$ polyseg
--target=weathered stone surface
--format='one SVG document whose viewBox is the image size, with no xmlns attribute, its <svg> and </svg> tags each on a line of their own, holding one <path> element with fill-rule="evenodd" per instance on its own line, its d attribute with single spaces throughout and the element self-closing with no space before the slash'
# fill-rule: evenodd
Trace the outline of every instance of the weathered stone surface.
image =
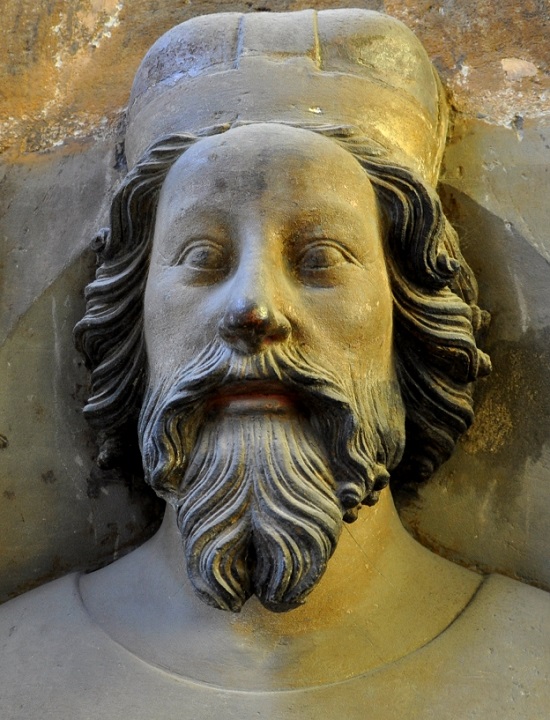
<svg viewBox="0 0 550 720">
<path fill-rule="evenodd" d="M 95 464 L 95 440 L 82 416 L 81 408 L 86 396 L 87 373 L 72 347 L 72 327 L 82 312 L 82 297 L 74 290 L 86 281 L 90 268 L 88 256 L 72 263 L 32 306 L 0 349 L 0 362 L 2 369 L 2 392 L 0 396 L 0 431 L 2 435 L 0 491 L 0 523 L 2 538 L 0 546 L 0 597 L 4 599 L 65 573 L 74 567 L 86 568 L 107 562 L 131 548 L 138 537 L 145 538 L 155 529 L 155 502 L 141 482 L 135 482 L 131 470 L 124 475 L 101 471 Z"/>
<path fill-rule="evenodd" d="M 126 104 L 131 81 L 140 59 L 154 40 L 170 27 L 195 15 L 223 11 L 297 10 L 312 6 L 307 0 L 264 0 L 243 2 L 206 0 L 182 3 L 175 0 L 67 0 L 47 1 L 22 0 L 6 2 L 3 11 L 3 30 L 6 38 L 0 45 L 0 66 L 5 68 L 1 78 L 0 114 L 3 134 L 0 148 L 27 152 L 51 147 L 70 136 L 101 135 L 117 120 Z M 470 0 L 458 3 L 453 0 L 363 0 L 352 5 L 388 13 L 403 21 L 416 33 L 428 51 L 452 94 L 452 101 L 460 112 L 485 118 L 491 122 L 510 123 L 515 115 L 532 116 L 548 111 L 550 90 L 550 47 L 547 40 L 550 29 L 550 10 L 544 1 L 530 0 L 519 4 L 513 0 L 504 0 L 497 5 L 487 0 Z M 502 60 L 532 64 L 537 74 L 507 72 Z M 318 0 L 313 4 L 317 9 L 349 6 L 346 0 Z"/>
<path fill-rule="evenodd" d="M 479 382 L 475 423 L 460 443 L 456 454 L 443 466 L 437 476 L 420 491 L 420 498 L 401 512 L 422 541 L 450 557 L 509 574 L 511 569 L 521 578 L 548 588 L 550 584 L 550 566 L 547 559 L 550 528 L 550 385 L 550 245 L 548 237 L 548 207 L 545 196 L 550 174 L 550 126 L 542 120 L 527 122 L 521 132 L 470 120 L 457 124 L 453 140 L 447 150 L 442 193 L 449 215 L 462 237 L 463 249 L 478 278 L 482 303 L 493 315 L 486 343 L 493 362 L 493 375 Z"/>
<path fill-rule="evenodd" d="M 124 546 L 141 540 L 156 515 L 137 492 L 96 474 L 92 437 L 79 414 L 85 390 L 73 397 L 75 384 L 87 382 L 72 347 L 71 328 L 81 312 L 81 291 L 90 274 L 90 257 L 80 260 L 95 231 L 105 224 L 109 193 L 123 173 L 120 130 L 134 72 L 146 49 L 166 28 L 204 12 L 301 9 L 313 3 L 271 0 L 266 3 L 84 0 L 76 2 L 5 2 L 2 25 L 6 40 L 1 43 L 0 147 L 5 151 L 1 181 L 0 232 L 4 270 L 1 325 L 3 404 L 0 426 L 2 552 L 0 562 L 3 598 L 70 569 L 103 562 Z M 447 151 L 443 190 L 450 215 L 462 235 L 467 256 L 479 278 L 481 303 L 494 314 L 487 342 L 496 368 L 479 392 L 478 420 L 458 452 L 414 501 L 402 504 L 404 518 L 424 542 L 459 561 L 493 569 L 550 587 L 550 569 L 545 551 L 549 541 L 550 480 L 549 417 L 550 338 L 547 209 L 550 95 L 549 7 L 543 2 L 442 2 L 374 0 L 352 4 L 394 14 L 416 32 L 438 68 L 456 110 L 454 133 Z M 314 7 L 346 7 L 350 2 L 323 2 Z"/>
<path fill-rule="evenodd" d="M 105 219 L 112 189 L 122 175 L 116 168 L 116 156 L 111 138 L 104 140 L 72 142 L 45 153 L 25 153 L 12 163 L 5 162 L 0 169 L 0 220 L 5 278 L 1 288 L 3 313 L 0 318 L 0 343 L 6 339 L 17 322 L 44 290 L 52 284 L 63 270 L 82 254 Z"/>
</svg>

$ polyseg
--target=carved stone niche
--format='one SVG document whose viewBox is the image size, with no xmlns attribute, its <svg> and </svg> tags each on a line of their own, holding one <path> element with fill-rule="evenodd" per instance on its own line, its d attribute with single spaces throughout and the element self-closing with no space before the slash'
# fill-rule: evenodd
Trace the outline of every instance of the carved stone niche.
<svg viewBox="0 0 550 720">
<path fill-rule="evenodd" d="M 129 107 L 126 149 L 129 171 L 112 202 L 110 227 L 97 238 L 98 274 L 87 290 L 87 311 L 74 334 L 92 372 L 92 391 L 84 412 L 101 436 L 103 465 L 128 462 L 129 437 L 137 432 L 146 480 L 167 503 L 166 519 L 157 535 L 138 550 L 96 573 L 65 577 L 2 607 L 2 705 L 9 717 L 304 718 L 371 718 L 543 717 L 548 704 L 550 601 L 546 593 L 497 575 L 481 576 L 438 557 L 415 542 L 399 523 L 388 485 L 426 480 L 451 453 L 458 438 L 473 421 L 472 384 L 491 367 L 476 342 L 489 317 L 477 305 L 477 286 L 435 192 L 446 135 L 447 110 L 440 82 L 421 45 L 402 23 L 363 9 L 297 13 L 209 15 L 176 26 L 155 43 L 137 71 Z"/>
</svg>

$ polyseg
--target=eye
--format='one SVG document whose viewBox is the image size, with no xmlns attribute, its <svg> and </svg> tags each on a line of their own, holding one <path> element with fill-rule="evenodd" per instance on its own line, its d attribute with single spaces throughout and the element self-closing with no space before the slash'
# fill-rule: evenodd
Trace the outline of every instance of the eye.
<svg viewBox="0 0 550 720">
<path fill-rule="evenodd" d="M 308 270 L 318 270 L 327 269 L 341 264 L 348 261 L 342 250 L 332 243 L 322 242 L 309 247 L 299 255 L 299 264 L 301 269 Z"/>
<path fill-rule="evenodd" d="M 295 262 L 295 270 L 300 279 L 309 284 L 330 285 L 327 281 L 332 271 L 348 264 L 358 264 L 356 258 L 338 242 L 327 240 L 322 240 L 308 244 L 298 255 Z"/>
<path fill-rule="evenodd" d="M 173 264 L 180 266 L 191 274 L 191 278 L 205 282 L 211 282 L 215 280 L 226 273 L 228 268 L 228 254 L 225 248 L 215 241 L 203 239 L 193 241 L 188 244 L 177 258 Z"/>
</svg>

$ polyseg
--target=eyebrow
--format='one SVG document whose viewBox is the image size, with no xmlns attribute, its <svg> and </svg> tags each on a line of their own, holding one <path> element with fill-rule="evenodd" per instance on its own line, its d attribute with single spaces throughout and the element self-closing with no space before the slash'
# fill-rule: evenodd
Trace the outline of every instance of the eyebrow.
<svg viewBox="0 0 550 720">
<path fill-rule="evenodd" d="M 298 208 L 295 219 L 305 225 L 309 222 L 316 223 L 325 216 L 325 213 L 329 213 L 329 221 L 333 226 L 341 223 L 345 225 L 351 220 L 364 220 L 364 207 L 359 203 L 355 206 L 348 202 L 343 201 L 338 197 L 333 201 L 325 202 L 323 206 L 304 208 Z M 381 227 L 382 216 L 378 201 L 374 208 L 375 222 Z"/>
<path fill-rule="evenodd" d="M 332 197 L 328 199 L 325 195 L 321 200 L 322 204 L 308 206 L 299 205 L 296 208 L 296 217 L 304 216 L 305 217 L 312 213 L 319 213 L 328 211 L 337 216 L 341 215 L 348 216 L 350 209 L 352 214 L 361 209 L 362 205 L 358 203 L 356 207 L 349 202 L 344 201 L 335 193 L 331 193 Z M 226 223 L 231 214 L 231 210 L 223 205 L 210 204 L 202 199 L 196 199 L 183 207 L 177 209 L 172 221 L 177 221 L 185 218 L 190 215 L 196 214 L 198 216 L 205 214 L 210 218 L 214 218 Z M 380 219 L 380 205 L 375 195 L 375 204 L 378 216 Z"/>
<path fill-rule="evenodd" d="M 358 202 L 354 203 L 344 200 L 335 190 L 311 199 L 313 204 L 304 206 L 297 202 L 290 203 L 281 214 L 281 227 L 287 237 L 284 238 L 285 244 L 293 245 L 293 229 L 312 232 L 317 226 L 319 236 L 338 231 L 344 232 L 349 229 L 350 223 L 356 224 L 358 220 L 363 222 L 362 211 L 365 204 Z M 187 227 L 191 230 L 195 223 L 207 223 L 212 234 L 232 234 L 235 228 L 235 218 L 232 209 L 233 203 L 217 203 L 210 192 L 206 197 L 186 197 L 184 192 L 179 197 L 179 203 L 169 215 L 169 220 L 167 226 L 167 240 L 180 247 L 183 238 L 170 237 L 172 228 Z M 378 199 L 374 194 L 373 212 L 379 232 L 383 234 L 384 222 Z"/>
<path fill-rule="evenodd" d="M 186 205 L 177 209 L 169 222 L 176 223 L 183 220 L 187 220 L 191 216 L 196 216 L 198 220 L 202 216 L 227 225 L 229 223 L 230 210 L 226 208 L 217 206 L 212 206 L 205 204 L 204 200 L 195 200 Z"/>
</svg>

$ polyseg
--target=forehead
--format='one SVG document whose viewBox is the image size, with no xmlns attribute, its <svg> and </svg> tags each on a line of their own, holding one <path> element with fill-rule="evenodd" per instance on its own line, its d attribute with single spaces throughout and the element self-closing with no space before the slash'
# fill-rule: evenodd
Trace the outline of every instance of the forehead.
<svg viewBox="0 0 550 720">
<path fill-rule="evenodd" d="M 342 204 L 371 208 L 376 202 L 372 186 L 364 170 L 352 155 L 332 140 L 311 131 L 273 124 L 259 124 L 233 129 L 223 134 L 202 139 L 192 146 L 174 163 L 165 180 L 161 191 L 160 210 L 170 214 L 202 200 L 222 206 L 238 194 L 240 202 L 252 201 L 263 198 L 271 205 L 309 202 L 319 206 L 336 201 Z"/>
</svg>

